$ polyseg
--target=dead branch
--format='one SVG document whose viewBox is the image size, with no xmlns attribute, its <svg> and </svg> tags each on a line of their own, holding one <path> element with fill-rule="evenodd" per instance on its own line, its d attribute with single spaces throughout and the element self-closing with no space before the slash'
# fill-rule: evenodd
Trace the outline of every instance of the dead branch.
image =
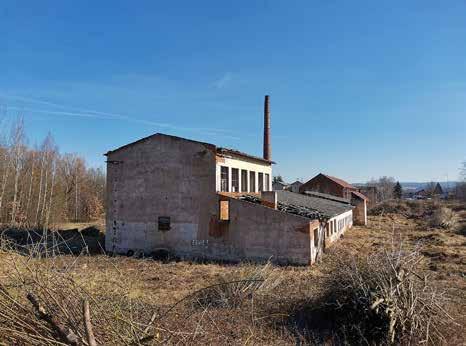
<svg viewBox="0 0 466 346">
<path fill-rule="evenodd" d="M 97 346 L 96 340 L 95 339 L 91 322 L 90 317 L 90 312 L 89 303 L 87 299 L 83 300 L 83 312 L 85 328 L 87 339 L 89 346 Z"/>
<path fill-rule="evenodd" d="M 31 293 L 27 293 L 27 299 L 30 301 L 37 313 L 39 318 L 43 320 L 49 324 L 57 334 L 61 341 L 65 342 L 71 345 L 78 345 L 78 338 L 72 330 L 68 329 L 60 322 L 50 314 L 46 310 L 39 302 L 35 296 Z"/>
</svg>

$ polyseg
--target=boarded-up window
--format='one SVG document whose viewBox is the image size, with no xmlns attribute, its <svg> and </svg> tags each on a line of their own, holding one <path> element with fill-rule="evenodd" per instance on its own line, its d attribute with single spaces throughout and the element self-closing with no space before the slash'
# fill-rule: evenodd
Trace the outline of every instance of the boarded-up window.
<svg viewBox="0 0 466 346">
<path fill-rule="evenodd" d="M 250 176 L 249 187 L 249 192 L 256 192 L 256 181 L 255 176 L 256 178 L 256 173 L 254 171 L 250 171 L 249 176 Z"/>
<path fill-rule="evenodd" d="M 241 170 L 241 192 L 248 192 L 248 174 L 247 170 Z"/>
<path fill-rule="evenodd" d="M 318 228 L 316 228 L 316 230 L 315 228 L 313 232 L 314 238 L 314 246 L 317 247 L 319 242 L 317 241 L 319 240 L 318 237 Z"/>
<path fill-rule="evenodd" d="M 259 192 L 264 191 L 264 180 L 263 173 L 258 173 L 258 188 Z"/>
<path fill-rule="evenodd" d="M 239 192 L 239 170 L 236 168 L 232 168 L 232 192 Z"/>
<path fill-rule="evenodd" d="M 222 221 L 228 221 L 229 219 L 229 201 L 225 201 L 221 200 L 219 206 L 219 215 L 220 215 L 219 219 Z"/>
<path fill-rule="evenodd" d="M 166 231 L 170 230 L 170 217 L 165 216 L 162 216 L 158 217 L 158 230 L 162 231 Z"/>
<path fill-rule="evenodd" d="M 220 185 L 222 193 L 223 192 L 228 192 L 229 190 L 229 168 L 224 166 L 221 166 L 221 180 Z"/>
<path fill-rule="evenodd" d="M 269 174 L 265 174 L 265 191 L 270 191 Z"/>
</svg>

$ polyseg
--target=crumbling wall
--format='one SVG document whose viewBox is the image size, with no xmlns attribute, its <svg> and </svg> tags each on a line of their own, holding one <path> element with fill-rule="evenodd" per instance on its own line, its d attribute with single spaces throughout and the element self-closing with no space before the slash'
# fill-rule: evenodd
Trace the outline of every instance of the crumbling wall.
<svg viewBox="0 0 466 346">
<path fill-rule="evenodd" d="M 229 201 L 229 221 L 217 221 L 218 215 L 213 215 L 209 235 L 207 257 L 236 261 L 248 259 L 261 260 L 271 260 L 278 263 L 309 264 L 314 262 L 315 254 L 311 251 L 316 251 L 313 247 L 313 237 L 312 230 L 319 226 L 319 222 L 310 220 L 303 217 L 286 213 L 258 204 L 219 195 L 219 203 L 221 199 Z"/>
<path fill-rule="evenodd" d="M 357 225 L 361 225 L 363 226 L 367 225 L 367 204 L 365 200 L 358 198 L 353 198 L 350 203 L 356 207 L 353 210 L 354 219 L 354 223 Z"/>
</svg>

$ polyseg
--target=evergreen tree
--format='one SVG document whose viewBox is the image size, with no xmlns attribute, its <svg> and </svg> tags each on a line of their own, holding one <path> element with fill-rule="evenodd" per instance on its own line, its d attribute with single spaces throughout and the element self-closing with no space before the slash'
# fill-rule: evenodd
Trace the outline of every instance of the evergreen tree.
<svg viewBox="0 0 466 346">
<path fill-rule="evenodd" d="M 402 187 L 400 183 L 398 182 L 397 182 L 394 187 L 393 192 L 394 197 L 397 199 L 401 199 L 402 195 Z"/>
</svg>

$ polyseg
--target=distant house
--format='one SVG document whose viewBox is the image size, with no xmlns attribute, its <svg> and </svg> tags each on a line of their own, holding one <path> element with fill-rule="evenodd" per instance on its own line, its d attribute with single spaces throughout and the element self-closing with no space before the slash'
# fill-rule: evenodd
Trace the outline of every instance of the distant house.
<svg viewBox="0 0 466 346">
<path fill-rule="evenodd" d="M 427 191 L 424 189 L 422 189 L 417 191 L 413 194 L 413 198 L 416 199 L 426 199 L 428 195 Z"/>
<path fill-rule="evenodd" d="M 299 189 L 300 193 L 313 192 L 318 192 L 343 198 L 350 201 L 352 205 L 356 207 L 353 212 L 355 224 L 363 225 L 367 225 L 367 205 L 368 199 L 365 195 L 358 191 L 358 188 L 341 179 L 320 173 L 302 185 Z"/>
<path fill-rule="evenodd" d="M 289 185 L 288 190 L 295 193 L 299 193 L 299 188 L 304 184 L 298 180 Z"/>
<path fill-rule="evenodd" d="M 328 175 L 320 173 L 305 183 L 301 186 L 299 192 L 303 193 L 306 191 L 314 191 L 332 195 L 334 196 L 341 197 L 347 199 L 351 199 L 351 191 L 358 191 L 358 189 L 345 181 L 341 179 Z"/>
<path fill-rule="evenodd" d="M 444 195 L 444 192 L 440 184 L 438 182 L 434 185 L 435 184 L 429 184 L 426 188 L 419 190 L 414 193 L 413 198 L 418 199 L 423 199 L 442 196 Z"/>
<path fill-rule="evenodd" d="M 288 187 L 290 185 L 282 181 L 276 181 L 272 183 L 272 190 L 275 191 L 286 190 Z"/>
</svg>

